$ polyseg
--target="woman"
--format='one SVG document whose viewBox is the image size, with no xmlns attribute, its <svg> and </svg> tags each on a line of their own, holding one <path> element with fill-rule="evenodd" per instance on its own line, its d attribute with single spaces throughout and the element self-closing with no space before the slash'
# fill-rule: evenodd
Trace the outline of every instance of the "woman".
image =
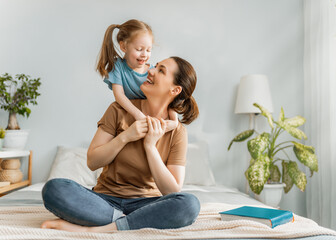
<svg viewBox="0 0 336 240">
<path fill-rule="evenodd" d="M 180 122 L 173 131 L 165 133 L 166 124 L 164 120 L 168 118 L 168 109 L 170 108 L 182 115 L 181 123 L 190 124 L 198 115 L 198 107 L 192 95 L 196 85 L 196 74 L 192 66 L 186 61 L 178 57 L 172 57 L 158 63 L 155 68 L 149 70 L 147 81 L 140 86 L 147 99 L 136 99 L 131 102 L 147 116 L 147 119 L 137 121 L 116 102 L 112 103 L 98 123 L 98 129 L 88 149 L 87 160 L 88 167 L 92 170 L 104 167 L 95 187 L 91 190 L 83 187 L 73 181 L 66 179 L 54 179 L 47 182 L 42 192 L 45 207 L 61 219 L 44 222 L 41 227 L 74 231 L 108 232 L 114 230 L 124 230 L 137 229 L 149 227 L 162 229 L 183 227 L 192 224 L 196 219 L 200 210 L 199 200 L 193 195 L 180 192 L 184 180 L 187 145 L 187 132 Z"/>
</svg>

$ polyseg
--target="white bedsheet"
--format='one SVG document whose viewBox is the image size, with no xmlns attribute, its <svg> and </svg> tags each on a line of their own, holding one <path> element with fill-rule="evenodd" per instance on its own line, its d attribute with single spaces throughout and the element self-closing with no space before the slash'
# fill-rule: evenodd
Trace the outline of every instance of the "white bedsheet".
<svg viewBox="0 0 336 240">
<path fill-rule="evenodd" d="M 200 200 L 202 204 L 201 212 L 196 222 L 192 225 L 184 228 L 163 230 L 153 229 L 144 229 L 133 231 L 126 231 L 116 232 L 112 234 L 100 234 L 72 233 L 61 231 L 41 229 L 39 227 L 43 221 L 55 217 L 43 207 L 42 203 L 41 193 L 44 183 L 38 183 L 14 192 L 0 198 L 0 239 L 109 239 L 194 239 L 199 238 L 204 239 L 217 238 L 215 239 L 234 238 L 249 238 L 253 239 L 257 238 L 290 238 L 303 239 L 297 237 L 313 236 L 308 240 L 318 239 L 325 240 L 335 239 L 336 233 L 329 229 L 325 229 L 320 227 L 311 220 L 295 216 L 295 223 L 289 223 L 273 229 L 271 229 L 264 225 L 256 222 L 243 220 L 230 222 L 221 221 L 218 212 L 243 205 L 262 205 L 261 203 L 240 192 L 236 189 L 223 186 L 205 186 L 187 185 L 183 187 L 183 191 L 195 194 Z"/>
</svg>

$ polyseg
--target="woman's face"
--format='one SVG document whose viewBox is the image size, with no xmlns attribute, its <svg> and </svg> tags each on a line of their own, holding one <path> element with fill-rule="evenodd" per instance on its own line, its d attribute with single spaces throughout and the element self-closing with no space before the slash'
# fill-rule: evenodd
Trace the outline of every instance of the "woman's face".
<svg viewBox="0 0 336 240">
<path fill-rule="evenodd" d="M 172 93 L 177 86 L 172 82 L 174 82 L 175 74 L 178 70 L 178 66 L 174 60 L 170 58 L 168 58 L 156 64 L 155 68 L 149 70 L 147 80 L 140 87 L 141 89 L 147 97 L 154 96 L 160 96 L 164 97 Z"/>
</svg>

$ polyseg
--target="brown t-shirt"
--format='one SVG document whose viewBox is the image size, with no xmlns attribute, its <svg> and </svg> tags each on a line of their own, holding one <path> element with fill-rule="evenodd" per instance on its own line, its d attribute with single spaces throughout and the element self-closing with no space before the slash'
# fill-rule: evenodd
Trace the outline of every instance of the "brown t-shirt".
<svg viewBox="0 0 336 240">
<path fill-rule="evenodd" d="M 113 196 L 125 198 L 152 197 L 162 195 L 156 185 L 152 176 L 147 159 L 143 144 L 143 139 L 127 143 L 111 163 L 103 168 L 103 171 L 98 179 L 97 184 L 94 188 L 95 192 L 106 194 Z M 165 133 L 159 140 L 156 146 L 163 162 L 166 165 L 180 165 L 185 166 L 186 162 L 187 142 L 187 131 L 180 122 L 177 127 L 172 131 Z M 115 137 L 132 125 L 135 119 L 116 102 L 114 102 L 109 107 L 101 119 L 98 123 L 98 127 Z M 145 101 L 139 99 L 131 100 L 134 105 L 141 110 L 141 101 Z"/>
</svg>

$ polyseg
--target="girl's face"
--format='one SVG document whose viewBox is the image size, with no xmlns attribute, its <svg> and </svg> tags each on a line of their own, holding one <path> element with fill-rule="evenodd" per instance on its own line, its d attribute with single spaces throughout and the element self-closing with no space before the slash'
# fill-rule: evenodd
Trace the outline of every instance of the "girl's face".
<svg viewBox="0 0 336 240">
<path fill-rule="evenodd" d="M 151 55 L 152 44 L 153 40 L 152 36 L 148 33 L 138 33 L 131 42 L 120 42 L 120 46 L 121 50 L 125 53 L 124 57 L 129 67 L 136 71 L 140 72 L 141 74 L 144 70 L 146 71 L 147 69 L 144 69 L 146 63 L 149 59 Z"/>
<path fill-rule="evenodd" d="M 175 74 L 178 70 L 178 66 L 176 62 L 172 59 L 168 58 L 156 64 L 155 68 L 150 69 L 148 72 L 147 80 L 139 87 L 144 93 L 147 97 L 155 97 L 155 96 L 159 97 L 170 96 L 173 98 L 181 92 L 182 88 L 174 84 Z"/>
</svg>

